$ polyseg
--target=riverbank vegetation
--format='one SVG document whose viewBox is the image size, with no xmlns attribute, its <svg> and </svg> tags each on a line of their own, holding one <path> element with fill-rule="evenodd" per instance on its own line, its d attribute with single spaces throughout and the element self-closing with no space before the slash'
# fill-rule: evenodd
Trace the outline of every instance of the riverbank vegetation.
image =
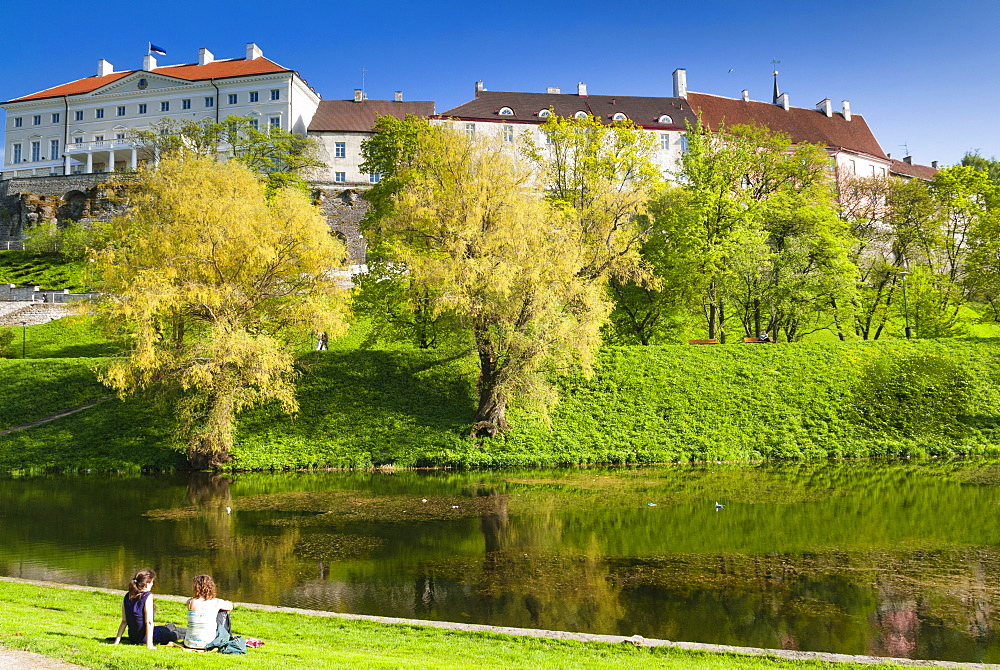
<svg viewBox="0 0 1000 670">
<path fill-rule="evenodd" d="M 660 647 L 640 647 L 636 645 L 552 640 L 477 632 L 452 631 L 402 624 L 388 624 L 273 612 L 238 607 L 233 614 L 235 632 L 263 639 L 266 644 L 241 657 L 190 653 L 177 648 L 162 647 L 152 652 L 141 647 L 107 645 L 105 638 L 114 634 L 120 619 L 121 595 L 93 591 L 75 590 L 0 581 L 0 645 L 39 653 L 91 668 L 128 668 L 132 669 L 229 667 L 252 668 L 483 668 L 680 668 L 751 669 L 880 667 L 810 661 L 791 661 L 734 654 L 717 654 Z M 181 603 L 158 598 L 157 621 L 183 624 L 186 614 Z"/>
</svg>

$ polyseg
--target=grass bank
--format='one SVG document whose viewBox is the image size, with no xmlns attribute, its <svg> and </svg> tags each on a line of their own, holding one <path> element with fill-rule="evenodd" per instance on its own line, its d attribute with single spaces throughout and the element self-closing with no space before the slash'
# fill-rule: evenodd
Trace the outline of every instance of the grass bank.
<svg viewBox="0 0 1000 670">
<path fill-rule="evenodd" d="M 85 292 L 90 290 L 90 283 L 86 275 L 86 263 L 81 260 L 68 260 L 58 255 L 38 254 L 26 251 L 2 251 L 0 255 L 0 283 L 22 286 L 38 286 L 44 290 L 69 288 L 71 292 Z"/>
<path fill-rule="evenodd" d="M 450 631 L 405 624 L 390 624 L 262 611 L 239 606 L 233 613 L 235 632 L 265 639 L 265 646 L 238 657 L 191 653 L 175 648 L 159 648 L 152 652 L 143 647 L 111 646 L 103 641 L 115 633 L 120 617 L 121 595 L 5 582 L 0 582 L 0 645 L 32 651 L 88 667 L 124 670 L 231 667 L 248 668 L 469 668 L 630 668 L 674 668 L 753 669 L 874 667 L 816 661 L 787 661 L 774 658 L 689 651 L 666 647 L 638 648 L 631 644 L 565 641 L 477 632 Z M 157 621 L 184 624 L 186 614 L 182 604 L 160 598 L 157 602 Z"/>
<path fill-rule="evenodd" d="M 233 451 L 235 468 L 418 466 L 491 467 L 845 457 L 890 457 L 1000 453 L 1000 339 L 968 339 L 762 345 L 622 347 L 603 350 L 593 377 L 571 376 L 558 381 L 558 403 L 545 414 L 513 407 L 509 415 L 514 431 L 494 440 L 475 440 L 465 436 L 475 411 L 475 361 L 469 356 L 443 358 L 438 354 L 406 350 L 363 350 L 349 345 L 305 354 L 301 360 L 299 386 L 300 413 L 291 418 L 268 406 L 241 415 Z M 49 468 L 130 470 L 176 467 L 183 463 L 183 447 L 174 441 L 169 411 L 140 398 L 105 403 L 85 412 L 0 438 L 0 470 Z M 108 394 L 95 380 L 99 358 L 0 361 L 0 428 L 18 425 Z M 86 316 L 27 329 L 39 355 L 103 355 L 112 350 L 98 335 L 86 333 Z"/>
</svg>

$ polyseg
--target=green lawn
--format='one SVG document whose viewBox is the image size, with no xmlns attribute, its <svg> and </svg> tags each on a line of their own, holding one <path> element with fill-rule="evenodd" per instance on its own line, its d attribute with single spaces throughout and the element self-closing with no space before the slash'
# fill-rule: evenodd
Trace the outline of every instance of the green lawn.
<svg viewBox="0 0 1000 670">
<path fill-rule="evenodd" d="M 487 633 L 458 632 L 410 625 L 394 625 L 237 608 L 233 615 L 235 632 L 264 639 L 265 647 L 248 650 L 246 657 L 195 653 L 165 646 L 152 651 L 139 647 L 107 645 L 105 638 L 115 634 L 120 617 L 121 595 L 0 582 L 0 645 L 28 650 L 88 667 L 122 670 L 232 667 L 297 669 L 340 668 L 561 668 L 605 670 L 613 669 L 674 668 L 748 669 L 880 667 L 804 661 L 790 661 L 740 655 L 682 651 L 669 648 L 637 648 L 631 644 L 581 643 Z M 184 624 L 185 615 L 182 604 L 161 599 L 157 601 L 157 621 Z"/>
<path fill-rule="evenodd" d="M 25 251 L 0 251 L 0 283 L 11 283 L 20 286 L 38 286 L 43 289 L 69 289 L 73 292 L 85 292 L 90 290 L 90 282 L 86 276 L 86 262 L 78 260 L 67 260 L 59 256 L 37 254 Z"/>
</svg>

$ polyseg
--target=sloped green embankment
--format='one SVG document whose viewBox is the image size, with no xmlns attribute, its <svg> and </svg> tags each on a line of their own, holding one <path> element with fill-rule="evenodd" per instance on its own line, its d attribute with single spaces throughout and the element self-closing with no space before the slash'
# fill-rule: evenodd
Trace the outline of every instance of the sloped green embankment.
<svg viewBox="0 0 1000 670">
<path fill-rule="evenodd" d="M 560 401 L 547 416 L 511 410 L 512 433 L 495 440 L 473 440 L 464 436 L 474 412 L 474 362 L 470 357 L 442 361 L 422 352 L 347 350 L 308 354 L 302 362 L 299 415 L 290 418 L 266 407 L 241 416 L 232 466 L 239 468 L 279 468 L 305 466 L 364 467 L 374 465 L 502 466 L 778 458 L 893 456 L 1000 452 L 1000 340 L 951 340 L 698 347 L 678 346 L 609 349 L 602 354 L 594 377 L 573 376 L 560 382 Z M 179 466 L 183 460 L 183 448 L 171 440 L 172 428 L 165 412 L 142 400 L 113 401 L 51 423 L 0 437 L 0 470 L 49 467 L 130 469 Z M 76 361 L 0 361 L 0 380 L 18 380 L 2 385 L 4 427 L 12 425 L 11 415 L 35 417 L 104 393 L 93 379 L 88 362 Z"/>
</svg>

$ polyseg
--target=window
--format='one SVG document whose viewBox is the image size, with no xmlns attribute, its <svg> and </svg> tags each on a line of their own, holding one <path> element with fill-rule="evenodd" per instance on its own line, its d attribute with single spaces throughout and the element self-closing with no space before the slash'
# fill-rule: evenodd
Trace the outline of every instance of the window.
<svg viewBox="0 0 1000 670">
<path fill-rule="evenodd" d="M 33 125 L 40 125 L 41 123 L 41 119 L 42 119 L 41 115 L 34 115 L 33 118 Z"/>
<path fill-rule="evenodd" d="M 259 100 L 259 92 L 254 91 L 249 93 L 249 102 L 254 103 L 258 102 Z"/>
<path fill-rule="evenodd" d="M 475 134 L 475 123 L 465 123 L 465 130 L 468 137 L 472 138 Z"/>
<path fill-rule="evenodd" d="M 103 142 L 105 138 L 103 134 L 99 134 L 94 136 L 94 141 L 97 142 Z"/>
<path fill-rule="evenodd" d="M 125 138 L 125 133 L 123 132 L 117 132 L 115 138 L 115 139 L 120 140 L 124 140 Z"/>
<path fill-rule="evenodd" d="M 346 142 L 335 142 L 335 158 L 346 158 Z"/>
<path fill-rule="evenodd" d="M 59 140 L 50 140 L 50 154 L 49 158 L 52 160 L 56 160 L 60 157 L 60 153 L 59 148 L 60 148 L 60 144 Z"/>
<path fill-rule="evenodd" d="M 138 106 L 138 113 L 141 114 L 146 114 L 147 112 L 147 104 L 141 102 Z"/>
<path fill-rule="evenodd" d="M 685 136 L 681 136 L 680 141 L 681 148 L 682 152 L 687 152 L 689 144 L 688 138 Z"/>
<path fill-rule="evenodd" d="M 887 168 L 883 167 L 881 169 L 881 177 L 885 178 L 886 176 L 886 169 Z"/>
<path fill-rule="evenodd" d="M 658 122 L 662 124 L 672 124 L 673 122 L 672 118 L 668 115 L 662 115 L 658 118 Z"/>
<path fill-rule="evenodd" d="M 541 118 L 548 118 L 551 114 L 550 110 L 546 109 L 545 109 L 538 111 L 537 116 Z"/>
<path fill-rule="evenodd" d="M 269 117 L 269 128 L 280 128 L 281 120 L 279 116 Z"/>
<path fill-rule="evenodd" d="M 21 117 L 15 117 L 14 120 L 14 127 L 22 127 L 23 125 L 23 118 Z"/>
<path fill-rule="evenodd" d="M 856 161 L 854 160 L 850 160 L 849 163 L 849 173 L 852 174 L 856 174 Z"/>
<path fill-rule="evenodd" d="M 371 173 L 373 174 L 369 174 L 369 182 L 373 184 L 376 184 L 380 182 L 381 175 L 377 173 Z"/>
<path fill-rule="evenodd" d="M 95 110 L 95 117 L 96 119 L 100 119 L 104 118 L 104 108 L 100 108 Z"/>
<path fill-rule="evenodd" d="M 13 159 L 13 163 L 20 163 L 22 159 L 22 148 L 21 144 L 14 144 L 12 148 Z"/>
<path fill-rule="evenodd" d="M 75 112 L 74 119 L 77 121 L 83 121 L 84 116 L 84 112 L 81 110 Z"/>
<path fill-rule="evenodd" d="M 228 97 L 228 102 L 231 106 L 232 105 L 238 104 L 238 95 L 236 94 L 229 94 Z"/>
<path fill-rule="evenodd" d="M 161 112 L 165 112 L 169 111 L 170 107 L 170 103 L 168 101 L 164 101 L 159 104 L 161 105 L 160 106 Z"/>
<path fill-rule="evenodd" d="M 582 111 L 578 111 L 574 114 L 574 118 L 579 120 L 586 119 L 588 115 L 587 114 L 587 113 L 581 110 Z"/>
<path fill-rule="evenodd" d="M 255 130 L 259 130 L 259 123 L 258 119 L 252 117 L 249 121 L 251 127 Z"/>
<path fill-rule="evenodd" d="M 204 98 L 204 105 L 207 109 L 208 108 L 214 107 L 214 98 L 210 96 Z"/>
<path fill-rule="evenodd" d="M 52 113 L 51 118 L 51 122 L 54 123 L 59 123 L 61 119 L 61 117 L 60 113 Z"/>
<path fill-rule="evenodd" d="M 553 145 L 555 142 L 554 136 L 552 133 L 546 132 L 548 133 L 545 133 L 546 144 L 549 145 Z"/>
<path fill-rule="evenodd" d="M 663 150 L 669 150 L 670 146 L 670 138 L 669 134 L 665 133 L 660 135 L 660 148 Z"/>
<path fill-rule="evenodd" d="M 627 117 L 624 113 L 620 112 L 616 112 L 612 117 L 612 121 L 623 121 L 627 119 Z"/>
<path fill-rule="evenodd" d="M 126 107 L 122 105 L 123 106 L 117 106 L 116 115 L 119 116 L 124 116 L 126 113 Z"/>
<path fill-rule="evenodd" d="M 514 136 L 513 125 L 502 125 L 502 135 L 503 141 L 508 142 L 513 142 Z"/>
<path fill-rule="evenodd" d="M 278 89 L 272 89 L 270 92 L 270 98 L 273 102 L 274 101 L 280 100 L 280 90 Z"/>
<path fill-rule="evenodd" d="M 40 161 L 40 141 L 31 141 L 31 161 Z"/>
<path fill-rule="evenodd" d="M 73 143 L 75 144 L 82 144 L 84 140 L 85 139 L 81 136 L 73 138 Z"/>
<path fill-rule="evenodd" d="M 191 100 L 189 99 L 183 99 L 182 102 L 182 109 L 187 110 L 187 109 L 191 109 Z"/>
<path fill-rule="evenodd" d="M 514 115 L 514 111 L 509 107 L 503 107 L 498 111 L 499 115 L 510 116 Z"/>
<path fill-rule="evenodd" d="M 346 182 L 346 172 L 335 172 L 335 182 L 341 183 Z"/>
</svg>

